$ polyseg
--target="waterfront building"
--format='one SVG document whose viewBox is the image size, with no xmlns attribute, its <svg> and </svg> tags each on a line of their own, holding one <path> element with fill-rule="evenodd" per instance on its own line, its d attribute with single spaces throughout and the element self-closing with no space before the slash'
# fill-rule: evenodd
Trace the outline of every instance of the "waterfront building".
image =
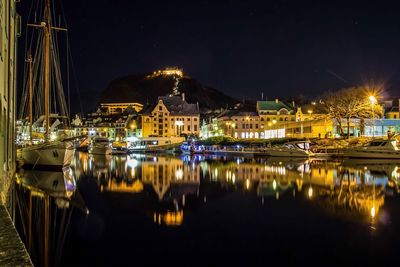
<svg viewBox="0 0 400 267">
<path fill-rule="evenodd" d="M 291 121 L 295 121 L 296 117 L 296 111 L 294 105 L 294 103 L 290 104 L 279 100 L 280 99 L 275 99 L 275 101 L 257 101 L 256 106 L 257 111 L 260 117 L 261 124 L 267 125 L 275 121 L 275 124 L 279 124 L 285 122 Z"/>
<path fill-rule="evenodd" d="M 0 3 L 0 203 L 5 201 L 5 193 L 11 181 L 11 178 L 15 171 L 15 149 L 14 145 L 15 135 L 16 105 L 16 86 L 17 38 L 20 34 L 20 17 L 16 11 L 16 1 L 12 0 L 2 0 Z"/>
<path fill-rule="evenodd" d="M 158 97 L 158 102 L 147 107 L 145 111 L 141 115 L 141 119 L 142 137 L 179 137 L 185 135 L 187 136 L 192 135 L 198 136 L 200 131 L 200 114 L 198 105 L 194 104 L 190 104 L 185 101 L 184 94 L 182 94 L 182 97 L 178 96 L 172 96 Z"/>
<path fill-rule="evenodd" d="M 400 103 L 400 99 L 396 99 L 398 100 L 393 100 L 385 101 L 384 107 L 385 115 L 384 117 L 387 119 L 400 119 L 400 109 L 399 111 Z"/>
<path fill-rule="evenodd" d="M 107 138 L 111 141 L 121 141 L 125 140 L 129 137 L 141 137 L 141 129 L 137 128 L 139 118 L 138 114 L 133 110 L 126 109 L 123 113 L 113 114 L 104 113 L 99 110 L 97 112 L 86 115 L 88 116 L 82 117 L 76 116 L 74 120 L 71 122 L 72 130 L 71 136 L 82 136 L 87 135 L 90 137 L 98 136 Z"/>
</svg>

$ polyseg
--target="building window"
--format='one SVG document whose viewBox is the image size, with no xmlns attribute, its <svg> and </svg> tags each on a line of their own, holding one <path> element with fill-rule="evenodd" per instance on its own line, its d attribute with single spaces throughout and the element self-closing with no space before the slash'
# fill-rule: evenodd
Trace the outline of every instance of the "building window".
<svg viewBox="0 0 400 267">
<path fill-rule="evenodd" d="M 194 127 L 194 131 L 197 132 L 197 124 L 195 124 Z"/>
<path fill-rule="evenodd" d="M 245 124 L 242 124 L 242 129 L 245 129 Z"/>
<path fill-rule="evenodd" d="M 255 128 L 258 129 L 258 124 L 255 124 Z"/>
<path fill-rule="evenodd" d="M 191 132 L 190 131 L 190 125 L 187 126 L 187 131 Z"/>
<path fill-rule="evenodd" d="M 194 118 L 194 121 L 197 121 L 197 118 Z"/>
<path fill-rule="evenodd" d="M 267 121 L 270 121 L 270 118 L 268 116 Z"/>
<path fill-rule="evenodd" d="M 190 118 L 187 118 L 187 121 L 190 121 Z"/>
<path fill-rule="evenodd" d="M 159 111 L 162 111 L 162 106 L 159 106 Z"/>
</svg>

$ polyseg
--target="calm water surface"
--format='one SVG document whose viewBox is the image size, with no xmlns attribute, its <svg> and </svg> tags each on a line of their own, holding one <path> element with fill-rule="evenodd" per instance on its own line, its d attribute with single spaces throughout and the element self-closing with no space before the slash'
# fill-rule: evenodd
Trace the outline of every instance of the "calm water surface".
<svg viewBox="0 0 400 267">
<path fill-rule="evenodd" d="M 127 266 L 160 264 L 177 266 L 200 265 L 208 266 L 225 265 L 267 265 L 336 266 L 397 265 L 400 249 L 400 201 L 399 196 L 400 162 L 372 160 L 351 160 L 338 161 L 316 160 L 302 160 L 283 158 L 245 158 L 241 157 L 132 155 L 128 156 L 95 156 L 79 153 L 72 168 L 59 173 L 21 170 L 15 186 L 14 197 L 17 226 L 37 266 Z"/>
</svg>

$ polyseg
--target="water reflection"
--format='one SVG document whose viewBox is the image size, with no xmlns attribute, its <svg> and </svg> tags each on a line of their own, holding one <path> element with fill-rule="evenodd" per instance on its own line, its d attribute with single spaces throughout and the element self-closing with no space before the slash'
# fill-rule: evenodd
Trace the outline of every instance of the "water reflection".
<svg viewBox="0 0 400 267">
<path fill-rule="evenodd" d="M 91 156 L 87 154 L 80 154 L 76 164 L 77 175 L 96 177 L 98 186 L 101 192 L 124 193 L 142 193 L 149 187 L 157 196 L 159 203 L 171 202 L 170 208 L 165 208 L 160 211 L 156 207 L 153 211 L 153 221 L 158 224 L 179 225 L 183 222 L 183 209 L 185 205 L 185 198 L 189 195 L 193 195 L 204 203 L 207 199 L 207 185 L 200 191 L 200 183 L 216 183 L 229 191 L 241 190 L 256 194 L 264 204 L 266 198 L 272 198 L 279 200 L 282 196 L 289 195 L 294 199 L 300 196 L 314 202 L 324 209 L 330 212 L 355 214 L 375 218 L 384 202 L 385 195 L 392 195 L 398 192 L 399 175 L 400 171 L 398 162 L 391 162 L 375 160 L 366 161 L 350 160 L 342 161 L 308 160 L 285 158 L 256 158 L 213 156 L 205 156 L 201 155 L 176 157 L 149 155 L 105 156 Z"/>
<path fill-rule="evenodd" d="M 25 170 L 21 169 L 16 175 L 16 181 L 13 190 L 13 201 L 15 213 L 14 220 L 21 236 L 35 265 L 40 266 L 55 266 L 59 265 L 67 232 L 72 214 L 73 207 L 77 207 L 82 211 L 87 212 L 85 205 L 79 197 L 76 197 L 76 182 L 72 168 L 66 168 L 61 172 L 57 172 L 30 170 Z"/>
<path fill-rule="evenodd" d="M 60 173 L 25 171 L 18 175 L 16 187 L 16 201 L 20 215 L 19 223 L 23 238 L 35 261 L 42 266 L 57 265 L 61 256 L 73 208 L 79 210 L 78 222 L 79 238 L 94 229 L 100 229 L 96 234 L 94 240 L 100 239 L 107 235 L 107 229 L 129 239 L 131 228 L 122 233 L 117 232 L 122 221 L 128 225 L 134 225 L 139 222 L 160 229 L 171 227 L 176 230 L 195 224 L 205 211 L 219 206 L 230 209 L 231 201 L 222 205 L 218 200 L 226 196 L 234 196 L 238 202 L 251 198 L 257 200 L 254 209 L 262 208 L 268 210 L 271 204 L 292 203 L 299 206 L 301 211 L 317 211 L 332 220 L 349 220 L 369 226 L 374 229 L 389 221 L 387 213 L 383 219 L 381 212 L 385 204 L 385 199 L 399 194 L 400 162 L 346 160 L 342 161 L 310 160 L 283 158 L 259 158 L 189 155 L 179 157 L 152 155 L 93 156 L 86 153 L 79 153 L 70 169 Z M 93 212 L 88 213 L 85 202 Z M 146 233 L 153 236 L 155 229 L 151 228 L 153 232 Z"/>
</svg>

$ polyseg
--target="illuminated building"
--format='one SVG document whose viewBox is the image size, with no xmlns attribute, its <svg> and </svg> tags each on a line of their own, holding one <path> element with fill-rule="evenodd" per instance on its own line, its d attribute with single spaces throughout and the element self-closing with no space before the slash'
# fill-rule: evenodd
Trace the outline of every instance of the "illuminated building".
<svg viewBox="0 0 400 267">
<path fill-rule="evenodd" d="M 159 97 L 157 102 L 146 109 L 142 115 L 142 137 L 178 137 L 184 135 L 199 135 L 200 127 L 200 117 L 198 104 L 188 104 L 185 100 L 183 93 L 182 97 L 176 96 L 171 96 Z"/>
<path fill-rule="evenodd" d="M 139 103 L 100 103 L 100 107 L 108 114 L 117 114 L 122 113 L 127 109 L 129 108 L 134 110 L 135 112 L 139 112 L 143 109 L 143 105 Z"/>
<path fill-rule="evenodd" d="M 154 72 L 150 75 L 147 76 L 147 78 L 151 78 L 159 76 L 177 76 L 181 78 L 183 77 L 183 70 L 176 67 L 168 67 L 163 70 L 159 70 Z"/>
</svg>

